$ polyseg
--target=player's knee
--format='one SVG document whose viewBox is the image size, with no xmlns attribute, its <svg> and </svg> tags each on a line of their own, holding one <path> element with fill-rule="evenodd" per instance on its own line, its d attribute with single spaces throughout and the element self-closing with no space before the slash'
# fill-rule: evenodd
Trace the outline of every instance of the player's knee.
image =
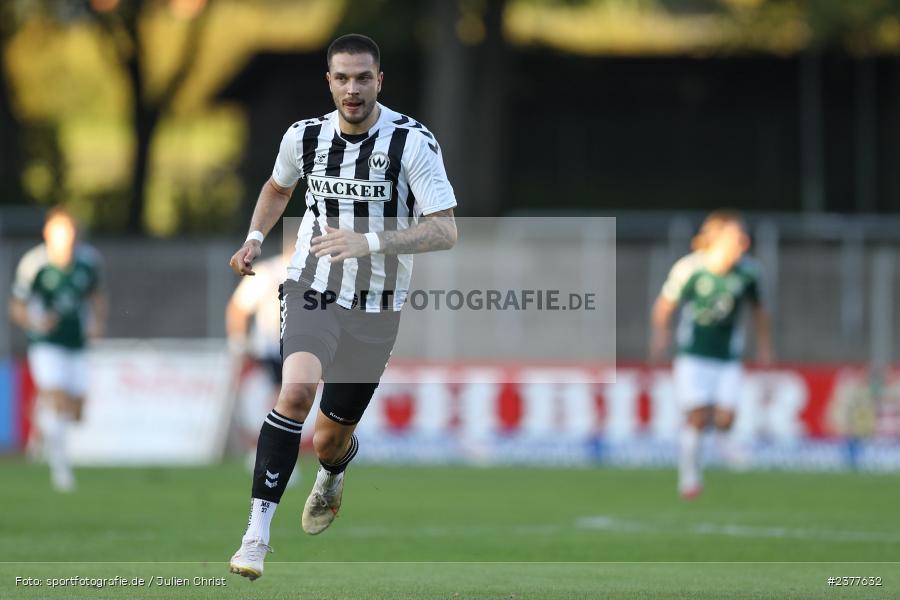
<svg viewBox="0 0 900 600">
<path fill-rule="evenodd" d="M 734 419 L 734 413 L 718 413 L 715 417 L 715 424 L 717 429 L 725 431 L 730 429 L 733 423 Z"/>
<path fill-rule="evenodd" d="M 706 428 L 710 418 L 708 411 L 704 409 L 696 409 L 688 413 L 686 421 L 692 427 L 701 431 Z"/>
<path fill-rule="evenodd" d="M 345 447 L 348 441 L 347 437 L 335 431 L 317 429 L 313 440 L 314 448 L 319 459 L 327 463 L 332 463 L 340 460 L 346 451 Z"/>
<path fill-rule="evenodd" d="M 84 404 L 84 398 L 80 396 L 74 396 L 68 398 L 67 405 L 67 409 L 66 411 L 69 417 L 72 422 L 80 422 L 83 420 Z"/>
<path fill-rule="evenodd" d="M 283 384 L 276 405 L 277 411 L 287 417 L 293 419 L 300 421 L 304 421 L 314 400 L 316 392 L 316 386 L 309 384 Z"/>
</svg>

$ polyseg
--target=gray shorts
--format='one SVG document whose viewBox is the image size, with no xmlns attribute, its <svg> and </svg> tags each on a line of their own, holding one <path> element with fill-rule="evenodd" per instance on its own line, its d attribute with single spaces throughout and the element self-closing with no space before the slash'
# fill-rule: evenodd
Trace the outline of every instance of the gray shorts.
<svg viewBox="0 0 900 600">
<path fill-rule="evenodd" d="M 313 290 L 307 284 L 288 279 L 280 287 L 281 313 L 281 345 L 282 361 L 295 352 L 309 352 L 318 358 L 322 366 L 325 385 L 320 405 L 322 412 L 337 422 L 349 424 L 358 422 L 369 402 L 387 365 L 398 333 L 400 318 L 400 311 L 386 311 L 371 313 L 356 309 L 347 309 L 334 302 L 334 295 Z"/>
</svg>

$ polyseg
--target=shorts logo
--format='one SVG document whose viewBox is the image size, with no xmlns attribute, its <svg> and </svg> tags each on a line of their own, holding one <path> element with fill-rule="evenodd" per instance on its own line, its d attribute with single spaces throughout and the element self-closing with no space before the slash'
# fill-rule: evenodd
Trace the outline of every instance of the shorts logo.
<svg viewBox="0 0 900 600">
<path fill-rule="evenodd" d="M 373 153 L 368 160 L 368 165 L 371 170 L 383 172 L 389 168 L 390 164 L 390 158 L 383 152 L 378 151 Z"/>
<path fill-rule="evenodd" d="M 329 412 L 329 416 L 333 419 L 339 422 L 348 422 L 348 420 L 341 417 L 332 412 Z"/>
<path fill-rule="evenodd" d="M 315 155 L 314 163 L 318 165 L 323 165 L 327 163 L 327 159 L 328 151 L 320 151 Z"/>
</svg>

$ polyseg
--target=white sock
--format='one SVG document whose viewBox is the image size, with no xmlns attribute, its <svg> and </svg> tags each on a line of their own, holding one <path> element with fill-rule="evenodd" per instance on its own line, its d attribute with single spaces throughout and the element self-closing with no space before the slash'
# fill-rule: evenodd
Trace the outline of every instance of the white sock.
<svg viewBox="0 0 900 600">
<path fill-rule="evenodd" d="M 683 491 L 700 486 L 702 479 L 702 475 L 700 467 L 700 448 L 701 432 L 692 426 L 685 425 L 680 434 L 679 473 L 679 490 Z"/>
<path fill-rule="evenodd" d="M 252 498 L 249 519 L 247 528 L 243 537 L 243 541 L 260 540 L 267 545 L 269 544 L 271 523 L 278 504 L 273 502 L 256 498 Z"/>
<path fill-rule="evenodd" d="M 65 448 L 65 442 L 68 419 L 51 407 L 44 406 L 38 410 L 37 419 L 43 440 L 47 461 L 52 473 L 58 476 L 68 476 L 72 474 Z"/>
<path fill-rule="evenodd" d="M 344 472 L 334 474 L 320 466 L 316 477 L 315 488 L 322 492 L 327 492 L 333 490 L 342 480 L 344 476 Z"/>
</svg>

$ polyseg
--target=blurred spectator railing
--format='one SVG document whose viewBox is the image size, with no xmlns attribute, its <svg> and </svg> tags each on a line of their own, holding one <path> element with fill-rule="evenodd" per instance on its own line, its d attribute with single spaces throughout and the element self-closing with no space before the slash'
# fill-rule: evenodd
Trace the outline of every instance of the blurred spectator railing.
<svg viewBox="0 0 900 600">
<path fill-rule="evenodd" d="M 832 215 L 806 217 L 776 214 L 747 215 L 754 242 L 754 253 L 763 268 L 764 296 L 773 314 L 775 347 L 779 360 L 794 362 L 844 362 L 886 364 L 900 360 L 900 320 L 895 315 L 896 298 L 900 297 L 897 254 L 900 243 L 900 218 Z M 111 302 L 109 335 L 113 337 L 191 338 L 224 337 L 224 306 L 237 281 L 226 265 L 238 237 L 163 240 L 103 238 L 93 240 L 105 257 L 105 279 Z M 646 357 L 649 309 L 673 261 L 689 251 L 690 240 L 704 215 L 700 213 L 635 212 L 616 215 L 616 347 L 619 360 L 640 360 Z M 18 258 L 38 240 L 40 222 L 26 219 L 13 227 L 0 214 L 0 280 L 6 282 L 6 297 Z M 423 352 L 436 358 L 455 357 L 466 359 L 473 335 L 435 323 Z M 491 255 L 481 253 L 475 262 L 462 245 L 439 259 L 458 281 L 489 277 L 482 265 Z M 590 227 L 564 231 L 566 242 L 582 248 L 583 268 L 589 270 L 597 242 Z M 0 357 L 24 350 L 24 337 L 5 318 L 0 319 Z M 542 218 L 526 219 L 533 226 L 518 229 L 513 247 L 527 251 L 530 236 L 546 236 L 555 219 Z M 516 269 L 528 269 L 527 264 L 513 265 L 508 261 L 497 265 L 496 278 L 515 285 Z M 501 317 L 511 336 L 528 326 L 526 314 Z M 495 240 L 468 240 L 487 249 Z M 278 251 L 273 243 L 267 252 Z"/>
</svg>

